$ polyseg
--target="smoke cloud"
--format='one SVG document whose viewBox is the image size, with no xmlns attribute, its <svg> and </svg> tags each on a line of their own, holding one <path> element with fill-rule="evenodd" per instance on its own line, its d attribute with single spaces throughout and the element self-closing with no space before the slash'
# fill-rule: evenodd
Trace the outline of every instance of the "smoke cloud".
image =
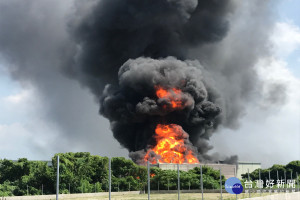
<svg viewBox="0 0 300 200">
<path fill-rule="evenodd" d="M 68 1 L 46 2 L 29 1 L 25 4 L 18 0 L 3 1 L 0 5 L 0 53 L 14 67 L 9 70 L 14 78 L 22 82 L 29 82 L 37 88 L 45 102 L 49 118 L 61 127 L 65 136 L 72 139 L 75 133 L 77 140 L 90 137 L 81 136 L 86 127 L 91 127 L 87 134 L 97 135 L 97 131 L 91 126 L 90 121 L 96 121 L 94 115 L 89 115 L 93 120 L 75 113 L 73 108 L 83 108 L 77 113 L 82 113 L 85 101 L 73 101 L 82 95 L 72 81 L 61 75 L 80 81 L 81 85 L 90 90 L 100 104 L 100 113 L 109 119 L 114 136 L 130 153 L 141 151 L 156 142 L 152 138 L 157 122 L 174 123 L 181 125 L 184 131 L 188 133 L 191 143 L 198 148 L 200 160 L 212 160 L 219 159 L 208 155 L 208 151 L 212 148 L 209 144 L 209 138 L 221 127 L 237 128 L 239 120 L 244 113 L 248 102 L 253 101 L 261 95 L 260 89 L 262 84 L 255 73 L 254 66 L 258 59 L 269 54 L 268 38 L 273 26 L 271 9 L 268 2 L 254 1 L 248 2 L 232 0 L 219 1 L 215 0 L 132 0 Z M 179 110 L 170 108 L 169 99 L 159 99 L 154 95 L 157 84 L 167 89 L 175 87 L 182 90 L 180 98 L 184 103 L 184 108 Z M 277 84 L 269 96 L 270 104 L 284 101 L 276 95 L 277 88 L 285 88 Z M 87 147 L 96 140 L 92 139 L 86 142 Z M 161 109 L 165 104 L 168 109 Z M 74 124 L 74 120 L 82 123 Z"/>
<path fill-rule="evenodd" d="M 100 102 L 100 113 L 110 120 L 112 130 L 116 139 L 131 152 L 138 151 L 154 144 L 153 140 L 156 126 L 161 123 L 170 124 L 178 124 L 188 133 L 192 143 L 197 146 L 199 151 L 204 155 L 208 150 L 205 145 L 196 145 L 205 143 L 207 138 L 206 129 L 210 129 L 214 126 L 215 118 L 220 112 L 220 108 L 212 102 L 216 101 L 212 97 L 217 96 L 211 92 L 207 90 L 206 85 L 205 78 L 202 72 L 203 68 L 197 61 L 180 61 L 173 57 L 158 60 L 154 59 L 142 57 L 134 60 L 129 60 L 119 69 L 119 87 L 115 87 L 111 84 L 106 86 Z M 167 97 L 157 98 L 156 93 L 157 87 L 169 89 L 178 89 L 183 92 L 179 94 L 174 93 Z M 171 99 L 176 99 L 180 106 L 172 106 Z"/>
<path fill-rule="evenodd" d="M 228 14 L 234 9 L 232 1 L 227 1 L 166 0 L 162 1 L 138 0 L 125 1 L 121 0 L 102 0 L 92 8 L 88 14 L 81 20 L 72 21 L 70 31 L 80 46 L 76 54 L 76 60 L 73 60 L 72 71 L 81 80 L 83 84 L 88 85 L 92 92 L 100 97 L 100 113 L 110 120 L 112 130 L 116 139 L 132 153 L 146 148 L 153 143 L 154 129 L 158 123 L 175 123 L 181 125 L 190 136 L 191 142 L 198 148 L 200 161 L 208 157 L 207 152 L 211 149 L 207 141 L 221 120 L 214 120 L 221 110 L 215 103 L 219 97 L 213 85 L 209 83 L 208 77 L 204 78 L 204 69 L 199 62 L 183 61 L 189 57 L 188 51 L 192 48 L 206 44 L 219 41 L 226 36 L 229 28 Z M 154 99 L 155 89 L 158 85 L 164 88 L 178 88 L 183 91 L 182 102 L 186 105 L 180 110 L 174 110 L 169 107 L 170 103 L 167 99 Z M 102 95 L 101 89 L 103 82 L 109 82 Z M 162 109 L 165 104 L 168 109 Z"/>
<path fill-rule="evenodd" d="M 137 58 L 141 56 L 155 58 L 155 59 L 171 56 L 181 59 L 186 59 L 187 55 L 187 51 L 190 47 L 197 46 L 202 44 L 221 40 L 227 34 L 229 21 L 225 18 L 232 6 L 230 1 L 212 1 L 206 0 L 202 1 L 192 0 L 165 0 L 161 1 L 143 0 L 102 0 L 93 6 L 86 15 L 82 14 L 82 19 L 70 22 L 70 31 L 79 46 L 77 50 L 75 59 L 68 65 L 66 70 L 73 73 L 97 95 L 101 97 L 103 83 L 112 83 L 116 84 L 118 80 L 117 76 L 120 66 L 129 59 Z"/>
</svg>

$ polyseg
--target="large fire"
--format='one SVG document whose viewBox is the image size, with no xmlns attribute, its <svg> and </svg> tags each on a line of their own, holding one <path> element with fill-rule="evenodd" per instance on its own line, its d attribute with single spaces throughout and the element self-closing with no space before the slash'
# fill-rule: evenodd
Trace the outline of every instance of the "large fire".
<svg viewBox="0 0 300 200">
<path fill-rule="evenodd" d="M 155 137 L 157 143 L 154 148 L 148 150 L 144 158 L 145 162 L 149 160 L 150 163 L 155 164 L 158 162 L 163 163 L 177 163 L 181 164 L 184 163 L 199 163 L 198 159 L 194 155 L 193 151 L 186 148 L 184 139 L 187 139 L 188 136 L 186 132 L 184 132 L 181 126 L 174 124 L 164 125 L 162 124 L 158 124 L 155 131 L 156 134 Z M 153 153 L 155 153 L 155 159 L 153 159 Z"/>
<path fill-rule="evenodd" d="M 158 98 L 164 98 L 169 99 L 169 100 L 171 104 L 169 105 L 173 108 L 179 108 L 183 107 L 182 96 L 182 91 L 178 89 L 174 88 L 167 90 L 159 86 L 157 86 L 156 89 L 156 94 Z M 164 108 L 166 108 L 165 106 Z"/>
<path fill-rule="evenodd" d="M 164 163 L 180 163 L 178 164 L 187 163 L 199 163 L 198 159 L 195 157 L 194 152 L 186 147 L 185 143 L 188 139 L 188 134 L 183 130 L 181 126 L 174 124 L 158 124 L 155 130 L 156 135 L 155 136 L 156 142 L 156 146 L 148 150 L 144 158 L 145 161 L 148 161 L 155 165 L 157 162 Z M 172 88 L 167 90 L 160 86 L 156 86 L 156 94 L 159 99 L 164 98 L 168 100 L 169 104 L 172 108 L 182 108 L 185 106 L 182 100 L 183 95 L 181 90 L 176 88 Z M 163 105 L 163 109 L 166 109 L 166 105 Z"/>
</svg>

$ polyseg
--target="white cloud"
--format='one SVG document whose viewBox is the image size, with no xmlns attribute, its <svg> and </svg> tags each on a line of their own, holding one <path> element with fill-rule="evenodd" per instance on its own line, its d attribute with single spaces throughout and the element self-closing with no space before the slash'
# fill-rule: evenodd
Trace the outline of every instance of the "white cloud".
<svg viewBox="0 0 300 200">
<path fill-rule="evenodd" d="M 54 142 L 53 137 L 59 132 L 53 127 L 49 127 L 49 124 L 46 124 L 42 121 L 32 121 L 27 123 L 20 123 L 4 124 L 0 125 L 0 158 L 17 159 L 21 157 L 26 157 L 32 159 L 45 159 L 47 156 L 49 160 L 52 155 L 53 151 L 50 144 Z M 36 134 L 39 133 L 39 135 Z"/>
<path fill-rule="evenodd" d="M 16 159 L 22 157 L 26 157 L 29 159 L 50 159 L 55 153 L 62 152 L 90 152 L 93 154 L 99 154 L 103 156 L 125 156 L 129 153 L 120 147 L 116 140 L 114 140 L 110 130 L 108 121 L 99 115 L 97 111 L 98 107 L 90 93 L 67 79 L 65 84 L 70 84 L 72 89 L 68 90 L 74 95 L 65 100 L 66 96 L 59 97 L 56 109 L 61 111 L 59 120 L 63 120 L 68 125 L 78 127 L 77 134 L 71 131 L 64 134 L 65 130 L 57 122 L 49 118 L 48 103 L 48 99 L 44 99 L 37 92 L 35 88 L 28 86 L 22 88 L 19 84 L 11 88 L 12 79 L 4 82 L 0 82 L 0 87 L 8 87 L 12 94 L 0 95 L 0 158 Z M 66 106 L 63 101 L 68 101 L 74 103 L 75 101 L 77 107 L 71 106 L 67 109 L 59 107 L 62 105 Z M 73 112 L 69 112 L 65 116 L 65 111 L 71 108 Z"/>
<path fill-rule="evenodd" d="M 31 159 L 45 159 L 45 157 L 50 158 L 53 154 L 53 150 L 49 144 L 54 141 L 59 132 L 56 126 L 44 120 L 40 112 L 41 104 L 34 89 L 28 87 L 26 88 L 19 88 L 17 93 L 0 98 L 0 108 L 1 112 L 0 121 L 0 158 L 16 159 L 20 157 L 27 157 Z"/>
<path fill-rule="evenodd" d="M 272 106 L 267 108 L 265 99 L 255 105 L 253 104 L 247 107 L 247 115 L 241 121 L 241 127 L 237 130 L 222 130 L 219 134 L 215 134 L 212 139 L 212 143 L 217 148 L 213 151 L 222 152 L 225 154 L 235 154 L 239 155 L 239 159 L 245 161 L 262 162 L 263 167 L 268 167 L 276 163 L 285 164 L 293 160 L 299 160 L 300 156 L 300 94 L 299 90 L 300 86 L 300 80 L 294 76 L 289 69 L 289 63 L 285 60 L 283 56 L 288 56 L 299 48 L 300 42 L 300 29 L 294 25 L 286 23 L 278 23 L 272 38 L 274 45 L 274 54 L 267 58 L 263 58 L 257 63 L 256 68 L 257 73 L 260 78 L 265 84 L 263 90 L 263 95 L 267 95 L 267 92 L 274 83 L 287 85 L 284 91 L 286 96 L 285 102 L 281 105 Z"/>
<path fill-rule="evenodd" d="M 33 92 L 30 90 L 22 90 L 20 93 L 7 96 L 3 98 L 7 103 L 16 104 L 20 104 L 29 100 L 30 100 L 30 96 L 31 97 Z"/>
<path fill-rule="evenodd" d="M 17 90 L 17 92 L 12 94 L 7 94 L 6 96 L 2 96 L 0 99 L 0 108 L 2 115 L 0 115 L 0 124 L 15 123 L 25 122 L 29 120 L 29 119 L 33 119 L 37 117 L 37 115 L 38 111 L 41 107 L 41 103 L 37 96 L 35 89 L 31 87 L 21 88 L 18 84 L 17 89 L 16 88 L 16 87 L 11 88 L 12 90 Z M 7 85 L 3 85 L 0 87 L 7 87 Z M 9 82 L 5 84 L 10 84 L 10 82 Z"/>
<path fill-rule="evenodd" d="M 271 35 L 271 40 L 273 44 L 273 49 L 277 55 L 277 56 L 284 57 L 288 56 L 290 54 L 298 48 L 300 47 L 300 28 L 291 22 L 278 22 L 275 27 L 275 30 L 272 36 Z"/>
</svg>

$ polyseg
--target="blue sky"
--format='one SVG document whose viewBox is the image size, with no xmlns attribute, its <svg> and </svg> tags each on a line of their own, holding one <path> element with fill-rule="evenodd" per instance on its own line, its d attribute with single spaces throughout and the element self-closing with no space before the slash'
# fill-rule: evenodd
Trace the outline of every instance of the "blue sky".
<svg viewBox="0 0 300 200">
<path fill-rule="evenodd" d="M 268 157 L 270 161 L 262 165 L 266 167 L 270 165 L 276 161 L 276 156 L 281 155 L 285 158 L 279 162 L 284 163 L 300 157 L 299 137 L 300 131 L 299 125 L 300 115 L 299 94 L 298 90 L 300 85 L 300 16 L 299 11 L 300 5 L 300 1 L 296 0 L 286 0 L 279 3 L 273 10 L 278 13 L 276 21 L 277 21 L 273 36 L 274 50 L 271 60 L 270 68 L 260 68 L 265 62 L 258 63 L 258 72 L 263 74 L 262 70 L 269 70 L 271 73 L 263 79 L 282 81 L 290 86 L 287 88 L 288 98 L 285 105 L 279 110 L 270 110 L 262 112 L 261 116 L 255 115 L 264 105 L 250 107 L 248 113 L 241 123 L 240 129 L 236 130 L 224 130 L 212 138 L 212 143 L 216 146 L 223 146 L 214 151 L 223 152 L 229 154 L 234 154 L 238 152 L 241 160 L 263 162 L 262 156 Z M 43 153 L 43 147 L 49 144 L 46 142 L 54 141 L 54 136 L 59 134 L 59 129 L 52 124 L 44 120 L 45 113 L 41 109 L 39 99 L 36 98 L 35 89 L 29 85 L 25 86 L 11 78 L 6 68 L 7 64 L 0 59 L 0 139 L 3 143 L 0 146 L 0 158 L 16 159 L 20 157 L 27 157 L 31 159 L 49 159 L 56 151 L 52 149 Z M 253 151 L 252 147 L 240 142 L 246 140 L 256 143 L 258 137 L 265 141 L 270 140 L 269 143 L 258 144 L 256 148 L 265 149 L 260 158 L 249 156 L 249 151 Z M 120 147 L 114 139 L 107 139 L 111 142 L 103 141 L 98 144 L 105 146 L 105 143 L 114 144 L 116 147 L 114 152 L 117 152 Z M 27 141 L 33 139 L 39 148 L 40 152 L 30 148 Z M 84 148 L 80 146 L 72 146 L 71 151 L 92 151 L 88 148 Z M 112 156 L 124 156 L 128 153 L 123 149 L 120 153 L 112 154 L 108 151 L 103 151 Z M 253 137 L 246 138 L 242 133 L 252 131 Z M 277 134 L 283 133 L 280 137 L 269 139 L 272 133 Z M 109 127 L 108 122 L 101 118 L 103 122 L 108 127 L 102 128 L 108 131 Z M 232 148 L 227 148 L 226 145 L 218 145 L 224 142 Z M 94 103 L 92 97 L 88 97 L 88 101 Z M 269 112 L 273 113 L 270 117 L 266 117 Z M 93 105 L 93 109 L 97 110 L 97 105 Z M 36 137 L 36 134 L 41 135 L 41 137 Z M 279 147 L 274 150 L 274 146 Z"/>
<path fill-rule="evenodd" d="M 300 2 L 297 0 L 286 0 L 284 1 L 280 1 L 280 2 L 277 7 L 277 10 L 279 14 L 280 20 L 289 20 L 294 22 L 299 25 L 300 23 L 300 19 L 299 10 Z"/>
<path fill-rule="evenodd" d="M 3 64 L 1 64 L 0 65 L 2 65 L 2 69 L 0 66 L 0 82 L 1 80 L 0 89 L 0 97 L 5 97 L 11 95 L 15 93 L 15 94 L 19 92 L 20 92 L 21 89 L 18 83 L 12 80 L 9 76 L 9 75 L 5 69 L 4 71 Z"/>
<path fill-rule="evenodd" d="M 0 119 L 0 124 L 9 124 L 13 123 L 17 121 L 23 121 L 24 117 L 24 115 L 20 115 L 15 113 L 11 113 L 8 109 L 7 105 L 5 104 L 4 99 L 8 98 L 10 96 L 16 95 L 20 93 L 22 89 L 21 85 L 17 82 L 12 80 L 6 70 L 4 70 L 3 66 L 0 62 L 0 66 L 2 65 L 2 67 L 0 67 L 0 102 L 1 102 L 0 107 L 1 112 Z"/>
<path fill-rule="evenodd" d="M 277 7 L 277 12 L 278 10 L 279 16 L 278 21 L 285 22 L 293 23 L 294 24 L 300 28 L 300 13 L 299 15 L 300 2 L 297 0 L 288 0 L 284 1 L 280 1 L 280 2 Z M 288 66 L 291 71 L 292 71 L 294 75 L 300 78 L 300 66 L 299 68 L 300 62 L 300 49 L 298 45 L 298 48 L 286 57 L 284 59 L 288 62 Z"/>
</svg>

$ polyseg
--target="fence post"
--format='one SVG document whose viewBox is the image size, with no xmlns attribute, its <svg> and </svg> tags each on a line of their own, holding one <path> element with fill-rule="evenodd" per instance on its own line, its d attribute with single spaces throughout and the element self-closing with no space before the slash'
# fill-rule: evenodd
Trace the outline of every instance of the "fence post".
<svg viewBox="0 0 300 200">
<path fill-rule="evenodd" d="M 269 184 L 271 179 L 270 173 L 270 169 L 269 171 Z M 271 194 L 271 189 L 270 187 L 269 194 Z"/>
<path fill-rule="evenodd" d="M 299 193 L 299 189 L 300 185 L 299 187 L 299 181 L 298 172 L 296 172 L 297 182 L 298 187 L 298 191 Z"/>
<path fill-rule="evenodd" d="M 109 158 L 109 200 L 111 200 L 111 158 Z"/>
<path fill-rule="evenodd" d="M 59 196 L 59 154 L 57 157 L 57 177 L 56 192 L 56 200 L 60 199 L 59 198 L 58 194 Z"/>
<path fill-rule="evenodd" d="M 250 181 L 249 168 L 248 169 L 248 183 Z M 249 188 L 249 199 L 251 197 L 250 190 L 252 188 Z"/>
<path fill-rule="evenodd" d="M 178 175 L 177 173 L 178 177 L 178 200 L 180 200 L 180 177 L 179 164 L 177 164 L 177 171 Z"/>
<path fill-rule="evenodd" d="M 286 171 L 284 171 L 285 183 L 285 193 L 287 190 L 286 183 L 287 185 L 286 178 Z"/>
<path fill-rule="evenodd" d="M 222 181 L 221 168 L 220 169 L 220 188 L 221 200 L 222 200 Z"/>
<path fill-rule="evenodd" d="M 200 175 L 201 173 L 200 180 L 201 190 L 202 196 L 202 200 L 203 200 L 203 178 L 202 169 L 202 165 L 200 165 Z"/>
<path fill-rule="evenodd" d="M 234 175 L 236 179 L 237 177 L 237 165 L 236 163 L 234 170 Z M 236 200 L 238 199 L 237 194 L 236 195 Z"/>
<path fill-rule="evenodd" d="M 148 200 L 150 200 L 150 165 L 148 160 L 147 163 L 147 172 L 148 186 Z"/>
</svg>

